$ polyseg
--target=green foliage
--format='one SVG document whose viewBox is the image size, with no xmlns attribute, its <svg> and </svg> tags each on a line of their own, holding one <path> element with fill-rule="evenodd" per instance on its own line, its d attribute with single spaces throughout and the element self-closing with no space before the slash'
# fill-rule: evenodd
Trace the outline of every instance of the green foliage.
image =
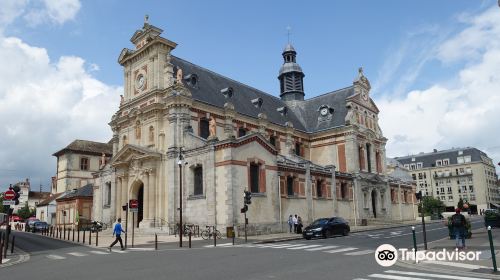
<svg viewBox="0 0 500 280">
<path fill-rule="evenodd" d="M 22 218 L 24 220 L 34 215 L 35 215 L 35 211 L 30 209 L 27 202 L 26 202 L 24 206 L 18 210 L 18 216 Z"/>
<path fill-rule="evenodd" d="M 0 213 L 7 213 L 8 209 L 8 208 L 3 206 L 3 201 L 4 193 L 0 193 Z"/>
<path fill-rule="evenodd" d="M 427 216 L 433 214 L 439 214 L 443 212 L 445 208 L 445 207 L 444 203 L 440 200 L 431 196 L 426 196 L 422 198 L 421 204 L 419 207 L 419 211 L 421 214 L 421 208 L 422 206 L 424 210 L 424 214 Z"/>
<path fill-rule="evenodd" d="M 464 209 L 463 206 L 464 206 L 464 202 L 462 198 L 460 198 L 458 203 L 457 206 L 458 209 L 462 210 Z"/>
</svg>

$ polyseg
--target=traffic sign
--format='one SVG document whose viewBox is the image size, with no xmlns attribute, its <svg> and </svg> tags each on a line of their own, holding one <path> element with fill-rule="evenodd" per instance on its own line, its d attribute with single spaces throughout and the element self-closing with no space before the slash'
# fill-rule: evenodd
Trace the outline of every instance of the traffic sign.
<svg viewBox="0 0 500 280">
<path fill-rule="evenodd" d="M 11 200 L 3 200 L 3 204 L 4 206 L 11 205 L 15 205 L 15 201 Z"/>
<path fill-rule="evenodd" d="M 129 202 L 129 208 L 138 208 L 139 205 L 138 200 L 134 199 L 131 199 Z"/>
<path fill-rule="evenodd" d="M 12 190 L 7 190 L 6 192 L 5 190 L 4 196 L 4 200 L 13 200 L 15 197 L 15 192 Z"/>
<path fill-rule="evenodd" d="M 138 213 L 138 208 L 130 208 L 130 212 Z"/>
</svg>

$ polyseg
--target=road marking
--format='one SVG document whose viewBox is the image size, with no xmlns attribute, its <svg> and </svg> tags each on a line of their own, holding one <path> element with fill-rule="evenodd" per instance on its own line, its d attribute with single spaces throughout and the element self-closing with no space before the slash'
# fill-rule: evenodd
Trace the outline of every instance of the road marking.
<svg viewBox="0 0 500 280">
<path fill-rule="evenodd" d="M 385 279 L 402 280 L 429 280 L 429 278 L 425 278 L 407 277 L 394 275 L 376 274 L 367 275 L 370 276 L 368 277 L 377 278 Z"/>
<path fill-rule="evenodd" d="M 340 246 L 326 246 L 322 247 L 309 249 L 304 250 L 306 251 L 314 251 L 325 250 L 330 249 L 337 248 Z"/>
<path fill-rule="evenodd" d="M 91 253 L 101 255 L 105 255 L 110 254 L 110 253 L 102 251 L 88 251 Z"/>
<path fill-rule="evenodd" d="M 228 247 L 226 246 L 231 246 L 234 244 L 231 242 L 229 243 L 225 243 L 217 244 L 217 246 Z"/>
<path fill-rule="evenodd" d="M 369 254 L 375 252 L 374 250 L 362 250 L 364 251 L 360 251 L 354 252 L 346 253 L 343 255 L 348 255 L 352 256 L 363 255 Z"/>
<path fill-rule="evenodd" d="M 9 261 L 11 260 L 9 259 L 3 259 L 2 264 L 4 264 L 8 262 Z"/>
<path fill-rule="evenodd" d="M 50 259 L 57 260 L 66 259 L 65 257 L 57 255 L 47 255 L 46 257 Z"/>
<path fill-rule="evenodd" d="M 148 247 L 140 248 L 130 248 L 128 246 L 126 250 L 142 251 L 153 251 L 156 249 L 154 248 L 146 248 Z"/>
<path fill-rule="evenodd" d="M 117 251 L 113 251 L 111 252 L 123 254 L 124 253 L 128 253 L 128 251 L 122 250 L 115 250 Z"/>
<path fill-rule="evenodd" d="M 88 254 L 86 254 L 78 252 L 71 252 L 66 254 L 72 255 L 78 257 L 88 256 Z"/>
<path fill-rule="evenodd" d="M 459 267 L 469 269 L 478 269 L 485 268 L 489 269 L 490 267 L 483 266 L 470 264 L 462 263 L 451 262 L 441 261 L 422 261 L 422 263 L 431 264 L 443 265 L 448 266 Z"/>
<path fill-rule="evenodd" d="M 295 250 L 304 249 L 318 247 L 322 245 L 308 245 L 306 246 L 302 246 L 298 247 L 288 248 L 287 249 L 291 250 Z"/>
<path fill-rule="evenodd" d="M 346 247 L 348 248 L 335 249 L 337 250 L 323 251 L 326 253 L 337 253 L 341 252 L 350 251 L 358 249 L 359 248 L 350 247 Z"/>
<path fill-rule="evenodd" d="M 306 244 L 289 244 L 287 245 L 279 245 L 271 247 L 268 248 L 287 248 L 296 247 L 303 246 Z"/>
<path fill-rule="evenodd" d="M 463 277 L 451 275 L 447 275 L 435 274 L 427 273 L 411 272 L 388 270 L 389 271 L 385 271 L 385 273 L 399 274 L 413 276 L 423 276 L 430 277 L 447 279 L 466 280 L 488 280 L 485 278 L 479 278 Z"/>
</svg>

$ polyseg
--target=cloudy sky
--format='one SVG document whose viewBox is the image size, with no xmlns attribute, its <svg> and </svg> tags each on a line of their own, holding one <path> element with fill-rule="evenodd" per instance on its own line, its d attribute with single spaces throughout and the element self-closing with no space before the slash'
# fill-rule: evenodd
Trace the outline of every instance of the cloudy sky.
<svg viewBox="0 0 500 280">
<path fill-rule="evenodd" d="M 129 40 L 135 30 L 142 26 L 144 14 L 149 14 L 151 23 L 163 29 L 163 36 L 180 44 L 173 54 L 277 96 L 279 87 L 277 76 L 282 61 L 281 52 L 287 41 L 287 26 L 291 27 L 290 40 L 298 52 L 298 61 L 305 73 L 306 98 L 351 85 L 359 66 L 363 66 L 373 87 L 371 95 L 380 109 L 381 128 L 388 139 L 387 156 L 400 156 L 437 149 L 471 146 L 484 150 L 496 163 L 500 161 L 500 78 L 500 10 L 496 0 L 484 1 L 454 0 L 430 1 L 318 1 L 314 3 L 299 1 L 247 1 L 238 4 L 234 1 L 151 1 L 0 0 L 0 149 L 0 189 L 27 177 L 37 186 L 41 183 L 47 191 L 50 179 L 56 172 L 54 153 L 76 139 L 108 141 L 112 134 L 107 124 L 118 106 L 123 80 L 123 72 L 116 60 L 123 47 L 133 48 Z"/>
</svg>

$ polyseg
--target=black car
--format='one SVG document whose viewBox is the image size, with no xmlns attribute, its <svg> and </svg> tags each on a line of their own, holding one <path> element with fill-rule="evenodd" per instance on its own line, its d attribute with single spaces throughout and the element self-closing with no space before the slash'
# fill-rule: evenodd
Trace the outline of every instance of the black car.
<svg viewBox="0 0 500 280">
<path fill-rule="evenodd" d="M 331 218 L 324 218 L 318 219 L 308 226 L 303 230 L 303 237 L 308 240 L 315 237 L 321 237 L 325 238 L 330 237 L 336 235 L 343 235 L 345 236 L 349 234 L 350 230 L 349 223 L 340 217 L 333 217 Z"/>
<path fill-rule="evenodd" d="M 33 226 L 29 229 L 33 232 L 42 232 L 47 230 L 49 226 L 46 222 L 36 221 L 38 222 L 34 222 Z"/>
</svg>

